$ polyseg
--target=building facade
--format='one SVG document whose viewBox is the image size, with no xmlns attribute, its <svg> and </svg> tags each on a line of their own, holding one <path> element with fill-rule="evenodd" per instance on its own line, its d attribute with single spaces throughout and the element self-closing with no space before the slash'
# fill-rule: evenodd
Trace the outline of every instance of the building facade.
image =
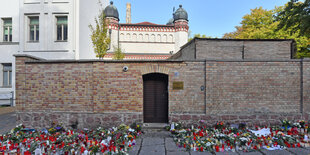
<svg viewBox="0 0 310 155">
<path fill-rule="evenodd" d="M 105 58 L 112 58 L 114 50 L 119 47 L 125 54 L 125 59 L 165 59 L 169 58 L 172 54 L 176 53 L 188 40 L 188 32 L 189 28 L 188 23 L 188 15 L 186 11 L 182 8 L 182 4 L 173 14 L 173 17 L 166 25 L 150 23 L 151 22 L 131 23 L 131 14 L 130 10 L 131 6 L 127 4 L 127 10 L 126 23 L 120 23 L 118 9 L 113 5 L 112 1 L 109 6 L 106 7 L 104 11 L 107 19 L 109 23 L 109 27 L 111 39 L 111 44 L 107 54 Z"/>
<path fill-rule="evenodd" d="M 108 0 L 101 0 L 101 6 L 97 0 L 18 0 L 12 0 L 8 1 L 1 1 L 0 10 L 0 94 L 15 91 L 15 60 L 13 56 L 15 54 L 27 54 L 40 57 L 44 59 L 88 59 L 95 58 L 90 37 L 89 24 L 94 24 L 94 19 L 99 13 L 100 8 L 105 8 L 108 4 Z"/>
</svg>

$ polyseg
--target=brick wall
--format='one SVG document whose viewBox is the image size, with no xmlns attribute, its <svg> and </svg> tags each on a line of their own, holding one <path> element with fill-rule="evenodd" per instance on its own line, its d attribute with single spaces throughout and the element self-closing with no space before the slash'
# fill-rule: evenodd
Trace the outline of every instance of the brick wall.
<svg viewBox="0 0 310 155">
<path fill-rule="evenodd" d="M 207 62 L 206 72 L 207 78 L 207 113 L 251 113 L 278 113 L 292 113 L 292 112 L 296 113 L 300 112 L 300 62 L 225 62 Z"/>
<path fill-rule="evenodd" d="M 155 72 L 169 75 L 169 121 L 183 121 L 187 123 L 197 122 L 201 119 L 205 119 L 211 123 L 222 120 L 232 122 L 248 122 L 253 124 L 258 121 L 271 124 L 279 123 L 280 119 L 300 119 L 306 116 L 301 114 L 300 97 L 301 93 L 300 80 L 300 74 L 301 62 L 297 60 L 285 61 L 160 61 L 118 61 L 39 61 L 33 62 L 33 59 L 22 56 L 16 56 L 16 93 L 17 121 L 32 127 L 44 127 L 55 121 L 62 122 L 66 127 L 78 122 L 80 128 L 89 126 L 104 125 L 108 126 L 122 123 L 143 122 L 143 82 L 142 75 Z M 310 101 L 309 95 L 310 81 L 310 61 L 304 60 L 303 65 L 303 92 L 304 114 L 308 114 Z M 172 84 L 178 81 L 184 81 L 184 90 L 174 90 Z M 122 66 L 128 66 L 129 70 L 123 73 Z"/>
<path fill-rule="evenodd" d="M 309 120 L 310 116 L 310 63 L 309 59 L 303 62 L 303 102 L 304 108 L 303 106 L 304 111 L 304 115 L 305 113 L 308 117 Z"/>
<path fill-rule="evenodd" d="M 240 60 L 244 59 L 257 60 L 262 60 L 285 59 L 291 59 L 291 52 L 292 40 L 261 40 L 239 39 L 215 39 L 197 38 L 183 46 L 181 50 L 177 53 L 171 57 L 171 59 L 186 60 L 192 60 L 196 59 L 200 60 L 204 59 L 213 60 Z"/>
<path fill-rule="evenodd" d="M 291 42 L 293 41 L 244 41 L 244 58 L 247 59 L 270 59 L 268 60 L 277 59 L 290 59 L 291 57 Z"/>
<path fill-rule="evenodd" d="M 185 113 L 204 114 L 205 112 L 205 103 L 204 99 L 205 95 L 205 90 L 201 91 L 199 87 L 204 86 L 205 82 L 204 81 L 204 73 L 205 75 L 204 66 L 204 62 L 185 62 L 174 68 L 169 75 L 169 112 L 172 113 Z M 173 81 L 184 81 L 184 90 L 174 90 L 172 89 L 172 85 Z M 180 76 L 175 76 L 176 72 L 178 72 Z"/>
<path fill-rule="evenodd" d="M 186 60 L 192 60 L 196 59 L 196 52 L 195 54 L 196 48 L 195 50 L 196 46 L 195 40 L 193 40 L 187 43 L 188 44 L 183 45 L 183 48 L 178 52 L 170 57 L 170 59 Z"/>
<path fill-rule="evenodd" d="M 242 58 L 243 41 L 239 41 L 215 40 L 196 40 L 196 47 L 197 59 L 211 59 L 218 60 L 216 59 L 223 60 L 228 60 L 226 59 L 233 60 L 231 59 L 241 60 Z"/>
</svg>

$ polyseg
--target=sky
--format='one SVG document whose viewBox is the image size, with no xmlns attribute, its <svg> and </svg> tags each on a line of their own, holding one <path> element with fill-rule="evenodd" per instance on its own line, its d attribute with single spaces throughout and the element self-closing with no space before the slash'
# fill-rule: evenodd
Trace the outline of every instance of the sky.
<svg viewBox="0 0 310 155">
<path fill-rule="evenodd" d="M 194 34 L 205 34 L 206 36 L 210 36 L 214 38 L 220 38 L 226 33 L 234 31 L 236 26 L 240 25 L 243 16 L 250 13 L 251 9 L 262 6 L 263 8 L 268 10 L 273 9 L 277 6 L 282 6 L 290 0 L 113 0 L 114 4 L 117 8 L 119 13 L 120 23 L 126 23 L 126 3 L 131 3 L 131 9 L 132 23 L 138 23 L 146 21 L 157 24 L 166 24 L 171 17 L 172 19 L 173 7 L 175 7 L 175 11 L 181 3 L 183 7 L 188 13 L 189 23 L 189 28 L 191 32 L 191 37 Z"/>
</svg>

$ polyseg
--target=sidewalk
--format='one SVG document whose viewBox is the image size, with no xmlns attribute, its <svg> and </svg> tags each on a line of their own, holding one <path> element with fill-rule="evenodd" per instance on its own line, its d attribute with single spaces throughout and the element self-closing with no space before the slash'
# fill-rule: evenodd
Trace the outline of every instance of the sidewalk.
<svg viewBox="0 0 310 155">
<path fill-rule="evenodd" d="M 12 129 L 16 127 L 16 116 L 15 112 L 9 112 L 11 113 L 0 114 L 0 134 L 3 134 L 10 131 Z"/>
<path fill-rule="evenodd" d="M 15 107 L 0 107 L 0 115 L 6 114 L 10 113 L 15 112 Z"/>
<path fill-rule="evenodd" d="M 129 151 L 129 155 L 211 155 L 211 153 L 207 152 L 193 152 L 195 151 L 187 152 L 184 148 L 180 148 L 176 146 L 172 138 L 172 137 L 169 136 L 169 132 L 165 131 L 157 131 L 147 130 L 145 134 L 139 139 L 137 141 L 137 145 L 133 147 L 133 149 Z M 310 148 L 289 148 L 286 150 L 278 150 L 274 151 L 262 150 L 255 152 L 219 152 L 215 154 L 220 155 L 310 155 Z"/>
</svg>

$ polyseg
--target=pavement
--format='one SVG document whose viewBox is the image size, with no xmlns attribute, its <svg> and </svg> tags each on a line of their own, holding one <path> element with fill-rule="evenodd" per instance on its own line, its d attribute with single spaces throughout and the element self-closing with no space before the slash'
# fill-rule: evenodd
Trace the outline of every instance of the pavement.
<svg viewBox="0 0 310 155">
<path fill-rule="evenodd" d="M 129 151 L 129 155 L 212 155 L 211 153 L 207 152 L 186 151 L 184 148 L 178 148 L 173 140 L 173 139 L 168 131 L 158 130 L 146 130 L 144 134 L 137 141 L 137 145 L 133 147 L 133 149 Z M 310 148 L 289 148 L 285 150 L 274 150 L 276 151 L 261 150 L 254 152 L 217 152 L 216 155 L 310 155 Z"/>
<path fill-rule="evenodd" d="M 136 145 L 129 151 L 129 155 L 212 155 L 208 152 L 197 152 L 191 151 L 189 152 L 182 148 L 177 147 L 173 140 L 168 131 L 150 129 L 146 129 L 144 134 L 136 141 Z M 308 148 L 289 148 L 285 150 L 274 150 L 276 151 L 261 150 L 254 152 L 217 152 L 216 155 L 310 155 L 310 147 Z M 0 134 L 4 134 L 4 133 L 8 132 L 16 126 L 16 116 L 15 112 L 11 112 L 4 114 L 0 114 Z"/>
<path fill-rule="evenodd" d="M 10 113 L 0 114 L 0 134 L 3 134 L 10 131 L 12 129 L 16 127 L 16 116 L 15 112 L 8 112 Z"/>
</svg>

